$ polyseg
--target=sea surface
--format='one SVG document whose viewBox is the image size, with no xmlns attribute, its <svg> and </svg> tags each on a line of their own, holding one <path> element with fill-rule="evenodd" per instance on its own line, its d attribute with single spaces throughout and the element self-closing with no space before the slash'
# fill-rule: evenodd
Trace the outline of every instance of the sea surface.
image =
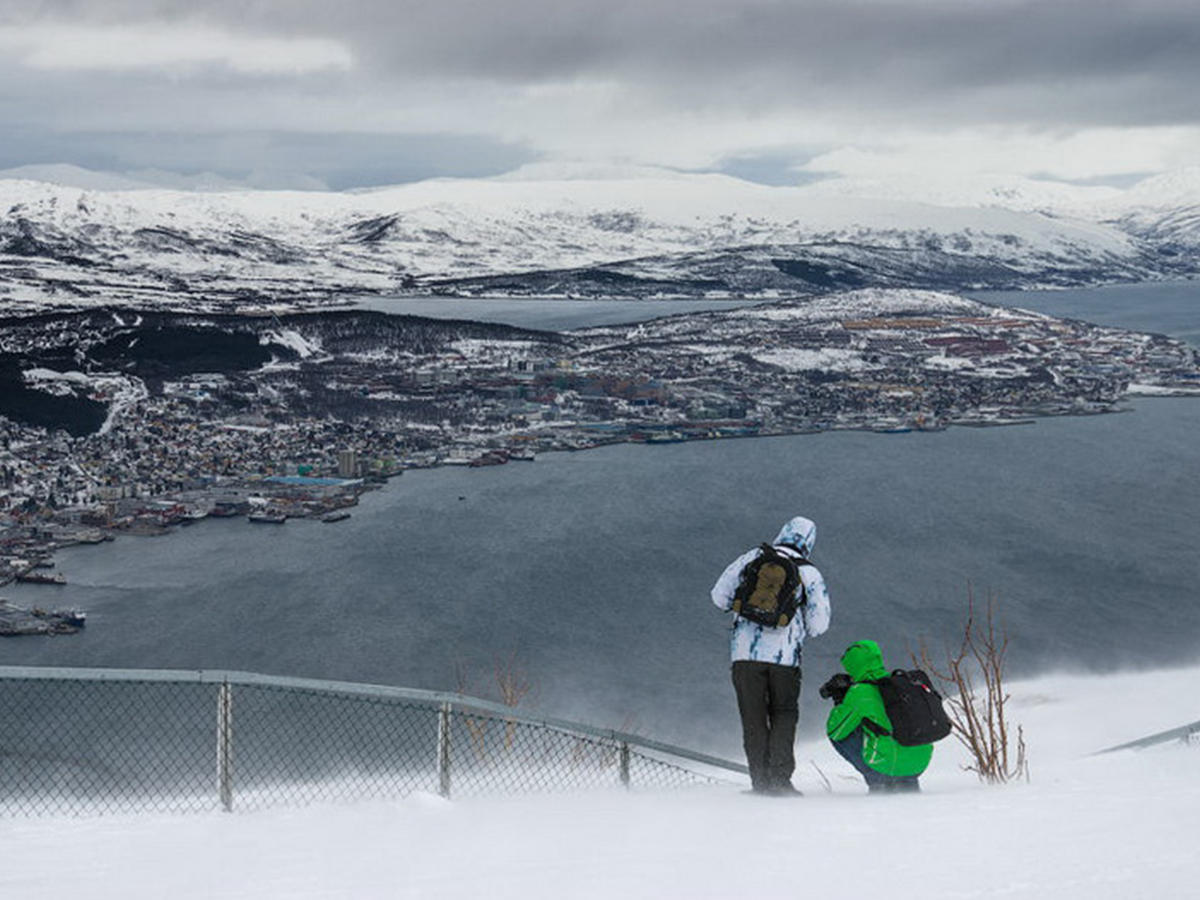
<svg viewBox="0 0 1200 900">
<path fill-rule="evenodd" d="M 973 292 L 968 295 L 982 301 L 1000 305 L 1022 307 L 1065 318 L 1081 319 L 1103 325 L 1136 330 L 1165 333 L 1200 347 L 1200 282 L 1164 282 L 1037 292 Z"/>
<path fill-rule="evenodd" d="M 645 446 L 619 445 L 494 467 L 410 471 L 364 497 L 349 520 L 333 525 L 295 519 L 280 527 L 211 519 L 169 536 L 66 549 L 56 556 L 69 586 L 9 585 L 3 593 L 18 604 L 79 605 L 90 612 L 86 632 L 66 637 L 0 641 L 0 664 L 225 669 L 492 693 L 496 664 L 515 659 L 533 686 L 524 708 L 736 754 L 737 728 L 727 664 L 727 618 L 710 604 L 708 590 L 729 559 L 767 539 L 792 515 L 805 514 L 819 524 L 815 561 L 827 578 L 833 603 L 833 628 L 806 646 L 802 730 L 819 730 L 826 709 L 815 693 L 847 644 L 867 636 L 879 640 L 892 664 L 903 664 L 923 640 L 937 653 L 960 638 L 969 591 L 982 606 L 992 595 L 1014 677 L 1052 670 L 1097 671 L 1181 664 L 1200 657 L 1200 399 L 1138 399 L 1122 414 L 1044 419 L 1032 425 L 900 434 L 846 432 Z M 986 296 L 988 300 L 1196 339 L 1200 329 L 1200 285 L 1150 286 Z M 573 325 L 590 324 L 582 309 Z"/>
</svg>

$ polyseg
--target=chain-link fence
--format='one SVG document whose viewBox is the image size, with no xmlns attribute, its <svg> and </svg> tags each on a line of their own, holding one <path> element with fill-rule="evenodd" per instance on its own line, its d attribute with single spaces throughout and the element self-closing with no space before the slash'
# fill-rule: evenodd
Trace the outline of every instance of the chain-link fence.
<svg viewBox="0 0 1200 900">
<path fill-rule="evenodd" d="M 320 801 L 396 797 L 420 791 L 451 795 L 575 790 L 607 786 L 664 787 L 702 783 L 746 768 L 738 764 L 636 736 L 553 719 L 533 720 L 499 704 L 458 695 L 378 686 L 271 677 L 241 673 L 0 667 L 0 816 L 257 808 Z"/>
</svg>

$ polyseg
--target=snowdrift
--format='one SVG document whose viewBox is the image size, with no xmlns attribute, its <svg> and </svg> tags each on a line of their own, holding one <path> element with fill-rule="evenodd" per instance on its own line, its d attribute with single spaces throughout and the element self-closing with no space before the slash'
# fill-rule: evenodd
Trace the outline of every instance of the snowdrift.
<svg viewBox="0 0 1200 900">
<path fill-rule="evenodd" d="M 1200 828 L 1200 746 L 1177 742 L 1139 751 L 1091 755 L 1096 750 L 1197 719 L 1184 687 L 1200 677 L 1200 668 L 1105 677 L 1055 676 L 1012 685 L 1011 714 L 1026 728 L 1032 769 L 1032 782 L 987 788 L 960 770 L 962 755 L 949 740 L 940 744 L 921 795 L 866 796 L 860 781 L 821 743 L 798 747 L 800 800 L 747 796 L 737 784 L 654 793 L 599 792 L 579 795 L 449 802 L 424 794 L 400 802 L 274 810 L 252 814 L 4 822 L 7 865 L 0 872 L 0 895 L 25 900 L 132 900 L 376 898 L 659 898 L 828 897 L 868 891 L 899 900 L 991 897 L 1090 900 L 1188 895 L 1200 878 L 1195 848 Z M 758 859 L 737 836 L 766 835 L 774 850 Z M 825 710 L 809 703 L 801 715 L 822 716 Z"/>
</svg>

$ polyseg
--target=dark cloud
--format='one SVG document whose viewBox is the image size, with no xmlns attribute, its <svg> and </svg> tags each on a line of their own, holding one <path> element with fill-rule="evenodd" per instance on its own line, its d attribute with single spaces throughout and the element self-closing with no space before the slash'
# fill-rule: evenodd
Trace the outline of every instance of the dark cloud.
<svg viewBox="0 0 1200 900">
<path fill-rule="evenodd" d="M 572 104 L 571 85 L 604 85 L 607 92 L 594 117 L 603 129 L 604 116 L 682 114 L 717 122 L 821 119 L 827 127 L 822 135 L 746 135 L 746 149 L 797 140 L 825 141 L 838 124 L 913 132 L 983 125 L 1066 132 L 1098 126 L 1200 125 L 1200 19 L 1195 0 L 585 0 L 207 0 L 21 0 L 0 7 L 0 23 L 169 23 L 182 29 L 201 22 L 244 36 L 326 38 L 348 46 L 357 64 L 349 71 L 317 71 L 294 77 L 210 66 L 179 73 L 22 72 L 13 60 L 0 60 L 0 119 L 44 138 L 82 128 L 97 131 L 111 107 L 114 133 L 213 132 L 197 145 L 215 154 L 203 168 L 219 170 L 229 145 L 303 169 L 336 185 L 408 179 L 423 173 L 482 173 L 531 159 L 556 125 L 553 102 L 528 99 L 550 85 Z M 747 152 L 720 165 L 768 181 L 782 180 L 806 156 Z M 512 125 L 490 106 L 498 97 L 525 111 L 540 101 L 544 108 Z M 135 155 L 130 146 L 111 137 L 75 156 Z M 189 158 L 189 142 L 143 137 L 148 146 Z M 522 135 L 532 150 L 497 137 L 446 138 L 440 133 Z M 261 118 L 258 137 L 232 143 L 232 134 Z M 311 132 L 348 133 L 344 140 L 303 138 Z M 396 138 L 367 138 L 365 131 L 404 132 Z M 420 122 L 407 117 L 428 96 Z"/>
<path fill-rule="evenodd" d="M 585 78 L 610 79 L 696 107 L 736 100 L 767 106 L 844 106 L 981 120 L 1054 121 L 1067 125 L 1196 122 L 1200 113 L 1200 17 L 1194 0 L 1146 0 L 1115 2 L 1096 0 L 744 0 L 738 3 L 715 0 L 491 0 L 361 0 L 334 4 L 323 0 L 218 0 L 201 5 L 161 0 L 117 0 L 111 3 L 47 2 L 41 11 L 72 18 L 205 20 L 258 33 L 333 37 L 349 43 L 375 79 L 447 77 L 530 84 Z"/>
</svg>

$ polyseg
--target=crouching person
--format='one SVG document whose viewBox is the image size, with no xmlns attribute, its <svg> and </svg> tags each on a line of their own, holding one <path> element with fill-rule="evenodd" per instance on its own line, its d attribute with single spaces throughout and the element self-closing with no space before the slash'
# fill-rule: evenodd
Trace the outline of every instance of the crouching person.
<svg viewBox="0 0 1200 900">
<path fill-rule="evenodd" d="M 881 689 L 894 692 L 892 683 L 902 677 L 905 682 L 897 688 L 912 690 L 905 673 L 899 670 L 893 675 L 884 667 L 880 650 L 875 641 L 863 640 L 850 645 L 840 659 L 846 673 L 833 676 L 820 689 L 821 696 L 836 702 L 827 719 L 826 732 L 835 750 L 863 776 L 870 792 L 919 791 L 918 777 L 924 772 L 932 757 L 932 741 L 949 732 L 949 722 L 925 723 L 915 732 L 917 740 L 926 739 L 925 743 L 911 744 L 912 736 L 907 734 L 906 744 L 898 740 Z M 926 678 L 926 685 L 916 685 L 917 689 L 931 695 L 929 702 L 937 707 L 928 714 L 930 718 L 945 717 L 939 696 L 928 687 Z M 925 699 L 921 696 L 917 705 L 923 705 Z"/>
</svg>

